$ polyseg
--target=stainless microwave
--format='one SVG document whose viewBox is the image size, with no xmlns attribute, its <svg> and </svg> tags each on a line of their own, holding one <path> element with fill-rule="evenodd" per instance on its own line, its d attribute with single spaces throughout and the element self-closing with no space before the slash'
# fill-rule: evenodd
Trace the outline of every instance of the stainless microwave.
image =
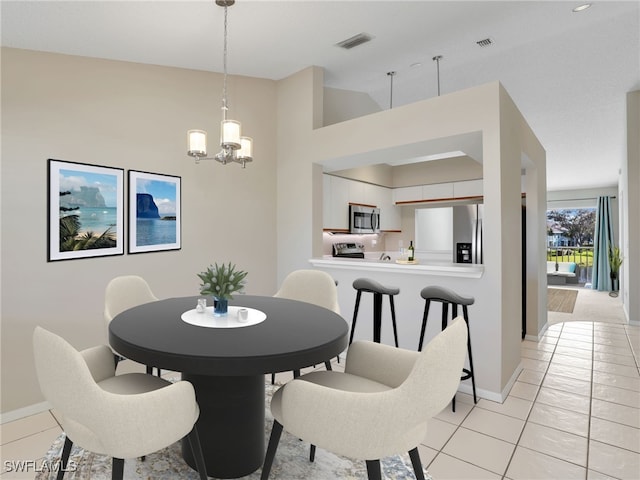
<svg viewBox="0 0 640 480">
<path fill-rule="evenodd" d="M 380 208 L 360 205 L 349 205 L 349 227 L 350 233 L 380 233 Z"/>
</svg>

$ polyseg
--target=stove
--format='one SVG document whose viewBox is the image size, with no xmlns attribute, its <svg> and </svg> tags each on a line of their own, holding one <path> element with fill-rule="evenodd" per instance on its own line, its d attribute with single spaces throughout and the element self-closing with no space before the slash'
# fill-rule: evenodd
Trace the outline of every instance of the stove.
<svg viewBox="0 0 640 480">
<path fill-rule="evenodd" d="M 364 249 L 364 245 L 359 243 L 343 242 L 339 243 L 333 243 L 333 257 L 350 258 L 365 258 Z"/>
</svg>

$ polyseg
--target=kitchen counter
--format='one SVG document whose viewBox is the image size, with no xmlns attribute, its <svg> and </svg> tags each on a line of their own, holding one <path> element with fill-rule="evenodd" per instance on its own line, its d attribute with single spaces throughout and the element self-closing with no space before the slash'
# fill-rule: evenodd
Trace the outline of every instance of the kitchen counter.
<svg viewBox="0 0 640 480">
<path fill-rule="evenodd" d="M 365 259 L 333 257 L 329 255 L 308 260 L 313 268 L 327 272 L 337 282 L 339 311 L 348 323 L 352 322 L 356 296 L 352 283 L 359 278 L 370 278 L 384 285 L 397 287 L 401 291 L 394 297 L 398 332 L 398 341 L 401 348 L 417 351 L 425 303 L 420 293 L 425 286 L 437 286 L 448 288 L 462 295 L 474 297 L 475 303 L 469 307 L 470 333 L 472 339 L 476 389 L 479 397 L 498 402 L 503 401 L 520 371 L 521 367 L 505 373 L 502 360 L 502 337 L 498 328 L 491 321 L 499 308 L 499 296 L 495 294 L 488 279 L 491 273 L 491 265 L 465 264 L 450 263 L 443 259 L 419 259 L 419 264 L 398 264 L 394 260 L 379 260 L 381 252 L 365 252 Z M 371 294 L 364 294 L 360 303 L 357 324 L 353 340 L 373 340 L 373 303 Z M 432 302 L 424 342 L 430 341 L 441 331 L 441 302 Z M 383 300 L 381 332 L 381 344 L 394 345 L 388 297 L 384 296 Z M 471 393 L 470 381 L 462 381 L 459 388 L 462 392 Z M 520 322 L 521 318 L 514 318 L 512 322 Z"/>
<path fill-rule="evenodd" d="M 342 269 L 357 269 L 363 272 L 390 272 L 417 275 L 433 275 L 449 277 L 481 278 L 484 272 L 484 266 L 477 264 L 463 264 L 432 261 L 421 261 L 417 264 L 399 264 L 392 260 L 380 260 L 368 258 L 360 259 L 325 256 L 321 258 L 313 258 L 308 261 L 316 268 L 328 267 Z"/>
</svg>

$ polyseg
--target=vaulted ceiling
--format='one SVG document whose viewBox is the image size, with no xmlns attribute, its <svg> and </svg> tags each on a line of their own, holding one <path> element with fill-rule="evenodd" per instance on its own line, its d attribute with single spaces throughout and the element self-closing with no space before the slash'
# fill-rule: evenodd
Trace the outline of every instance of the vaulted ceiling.
<svg viewBox="0 0 640 480">
<path fill-rule="evenodd" d="M 617 186 L 619 169 L 626 156 L 626 92 L 640 89 L 640 1 L 599 1 L 580 13 L 571 11 L 580 1 L 300 1 L 238 0 L 228 11 L 229 41 L 229 73 L 278 80 L 314 64 L 325 69 L 325 86 L 368 93 L 384 109 L 390 106 L 391 85 L 387 72 L 394 71 L 393 107 L 438 95 L 435 55 L 441 55 L 439 80 L 442 94 L 498 80 L 505 86 L 547 151 L 548 190 Z M 218 72 L 222 71 L 223 9 L 210 0 L 190 1 L 1 1 L 3 46 Z M 348 51 L 335 44 L 360 33 L 367 33 L 372 40 Z M 489 38 L 492 45 L 483 47 L 476 43 Z"/>
</svg>

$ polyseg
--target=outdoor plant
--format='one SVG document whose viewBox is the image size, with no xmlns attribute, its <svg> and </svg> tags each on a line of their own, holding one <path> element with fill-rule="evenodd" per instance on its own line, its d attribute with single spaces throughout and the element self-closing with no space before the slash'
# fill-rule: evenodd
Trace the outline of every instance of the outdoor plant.
<svg viewBox="0 0 640 480">
<path fill-rule="evenodd" d="M 247 272 L 240 270 L 236 270 L 236 266 L 230 263 L 218 265 L 216 262 L 213 266 L 210 265 L 207 270 L 196 275 L 202 280 L 200 292 L 203 295 L 211 295 L 219 299 L 233 299 L 233 294 L 243 289 L 245 285 L 245 279 Z"/>
<path fill-rule="evenodd" d="M 609 255 L 608 253 L 610 270 L 612 274 L 617 274 L 621 265 L 623 260 L 622 260 L 619 247 L 615 246 L 610 246 L 609 249 Z"/>
</svg>

